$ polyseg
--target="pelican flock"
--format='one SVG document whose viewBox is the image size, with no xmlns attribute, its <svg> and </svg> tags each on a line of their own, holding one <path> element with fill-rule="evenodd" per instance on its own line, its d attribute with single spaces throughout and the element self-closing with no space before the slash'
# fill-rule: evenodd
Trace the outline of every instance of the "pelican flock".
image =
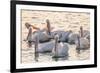
<svg viewBox="0 0 100 73">
<path fill-rule="evenodd" d="M 46 27 L 48 28 L 44 29 L 38 29 L 34 27 L 34 29 L 38 30 L 32 33 L 29 33 L 27 37 L 30 37 L 31 35 L 31 39 L 29 41 L 27 38 L 28 41 L 34 43 L 30 45 L 34 45 L 35 55 L 34 53 L 35 57 L 35 60 L 38 61 L 39 54 L 42 53 L 48 52 L 52 54 L 52 58 L 62 58 L 67 57 L 68 59 L 70 52 L 69 54 L 69 49 L 71 49 L 69 45 L 76 45 L 76 50 L 79 55 L 81 50 L 86 50 L 90 48 L 90 32 L 87 30 L 83 30 L 83 28 L 84 27 L 80 26 L 79 31 L 79 33 L 75 33 L 71 30 L 65 31 L 61 30 L 53 31 L 52 32 L 50 22 L 47 18 L 46 22 L 47 26 Z M 27 27 L 29 27 L 28 25 Z"/>
</svg>

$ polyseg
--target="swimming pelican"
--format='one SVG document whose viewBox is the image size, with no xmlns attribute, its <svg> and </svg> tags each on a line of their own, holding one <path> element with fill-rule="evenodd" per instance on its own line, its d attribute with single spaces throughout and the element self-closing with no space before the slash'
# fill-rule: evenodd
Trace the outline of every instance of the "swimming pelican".
<svg viewBox="0 0 100 73">
<path fill-rule="evenodd" d="M 55 43 L 54 40 L 48 42 L 40 43 L 39 42 L 39 37 L 37 35 L 36 40 L 35 44 L 36 43 L 35 45 L 37 45 L 37 52 L 41 53 L 48 52 L 52 52 L 52 50 L 54 46 Z"/>
<path fill-rule="evenodd" d="M 90 45 L 90 44 L 89 40 L 85 37 L 83 35 L 83 31 L 81 26 L 80 29 L 81 33 L 79 34 L 82 35 L 77 37 L 77 41 L 75 42 L 76 46 L 76 49 L 79 54 L 80 52 L 80 50 L 85 50 L 89 49 Z"/>
<path fill-rule="evenodd" d="M 52 41 L 41 43 L 39 41 L 39 37 L 38 35 L 35 39 L 35 55 L 34 53 L 35 57 L 35 60 L 38 61 L 39 53 L 47 53 L 47 52 L 51 53 L 53 48 L 54 48 L 55 44 L 55 43 L 56 42 Z"/>
<path fill-rule="evenodd" d="M 80 30 L 80 32 L 81 36 L 87 38 L 90 42 L 90 31 L 86 30 L 85 31 L 81 25 Z"/>
<path fill-rule="evenodd" d="M 79 37 L 79 34 L 72 32 L 68 37 L 68 43 L 73 44 L 75 44 L 75 40 L 76 42 L 78 35 Z"/>
<path fill-rule="evenodd" d="M 56 33 L 59 37 L 59 41 L 62 42 L 68 42 L 68 39 L 69 35 L 73 32 L 71 31 L 66 31 L 59 30 L 51 32 L 51 34 L 53 37 L 53 39 Z"/>
<path fill-rule="evenodd" d="M 67 43 L 59 42 L 58 43 L 59 39 L 59 36 L 57 34 L 55 37 L 55 48 L 54 46 L 52 53 L 53 51 L 53 57 L 60 58 L 68 56 L 68 52 L 69 48 Z"/>
</svg>

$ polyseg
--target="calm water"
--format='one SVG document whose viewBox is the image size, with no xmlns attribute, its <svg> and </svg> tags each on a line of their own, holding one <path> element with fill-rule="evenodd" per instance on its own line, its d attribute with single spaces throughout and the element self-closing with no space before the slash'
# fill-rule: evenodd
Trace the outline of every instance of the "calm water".
<svg viewBox="0 0 100 73">
<path fill-rule="evenodd" d="M 45 27 L 45 20 L 48 19 L 50 20 L 51 26 L 52 27 L 56 28 L 51 31 L 60 30 L 58 29 L 66 31 L 71 30 L 75 32 L 78 32 L 81 25 L 82 27 L 83 25 L 84 29 L 89 30 L 90 28 L 90 14 L 88 13 L 67 12 L 60 12 L 44 11 L 38 11 L 26 10 L 22 10 L 22 25 L 21 23 L 22 29 L 22 38 L 21 43 L 22 41 L 21 56 L 21 62 L 24 63 L 35 63 L 34 50 L 34 44 L 32 48 L 28 48 L 27 45 L 28 44 L 24 41 L 22 40 L 26 39 L 27 33 L 28 35 L 28 30 L 26 29 L 25 24 L 27 22 L 38 27 L 43 28 Z M 70 60 L 68 61 L 72 60 L 70 61 L 75 60 L 80 60 L 89 59 L 90 55 L 90 50 L 83 51 L 82 50 L 80 55 L 77 54 L 75 48 L 77 47 L 74 45 L 69 45 L 69 48 L 70 46 L 68 53 L 69 51 L 69 57 L 65 58 L 61 58 L 56 61 L 58 61 L 67 60 L 65 61 Z M 57 60 L 52 58 L 52 53 L 47 53 L 45 54 L 39 54 L 38 61 L 39 62 L 52 62 Z"/>
<path fill-rule="evenodd" d="M 62 58 L 54 58 L 52 57 L 52 53 L 39 53 L 38 57 L 36 58 L 38 59 L 35 59 L 35 55 L 34 50 L 35 52 L 34 48 L 34 44 L 32 48 L 22 49 L 22 63 L 29 63 L 42 62 L 47 62 L 60 61 L 67 60 L 65 61 L 69 60 L 67 61 L 78 60 L 84 60 L 89 59 L 89 50 L 81 51 L 81 54 L 77 54 L 76 50 L 75 49 L 76 46 L 74 45 L 69 45 L 69 48 L 70 46 L 68 53 L 69 51 L 69 56 Z M 37 60 L 39 61 L 36 61 Z"/>
</svg>

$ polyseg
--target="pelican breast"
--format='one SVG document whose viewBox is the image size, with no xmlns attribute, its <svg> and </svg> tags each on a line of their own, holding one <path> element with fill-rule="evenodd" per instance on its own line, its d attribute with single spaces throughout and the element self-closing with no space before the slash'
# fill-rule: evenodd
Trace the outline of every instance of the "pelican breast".
<svg viewBox="0 0 100 73">
<path fill-rule="evenodd" d="M 57 49 L 55 52 L 53 48 L 53 52 L 54 56 L 56 55 L 58 57 L 63 57 L 68 56 L 68 52 L 69 48 L 67 43 L 61 43 L 63 42 L 59 43 L 58 42 Z"/>
</svg>

